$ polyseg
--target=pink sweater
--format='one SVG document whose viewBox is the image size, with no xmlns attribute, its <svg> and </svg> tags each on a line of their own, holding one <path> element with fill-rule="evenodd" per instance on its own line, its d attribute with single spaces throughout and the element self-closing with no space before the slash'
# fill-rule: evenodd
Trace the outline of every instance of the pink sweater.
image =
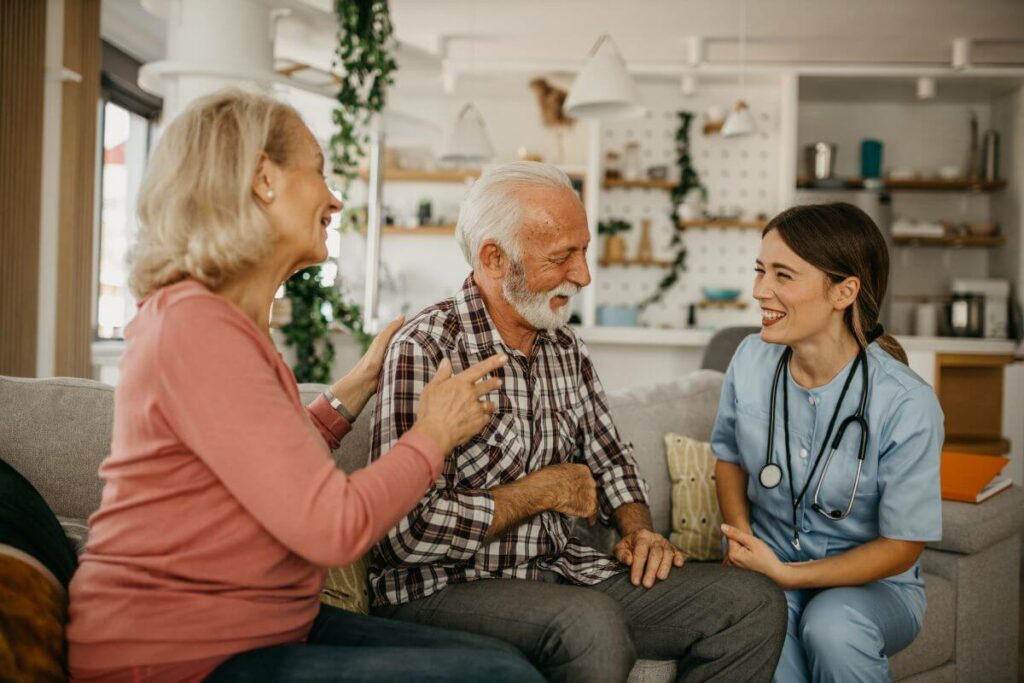
<svg viewBox="0 0 1024 683">
<path fill-rule="evenodd" d="M 100 509 L 91 516 L 88 547 L 70 587 L 69 664 L 75 676 L 140 666 L 205 660 L 207 672 L 218 659 L 261 646 L 303 641 L 318 610 L 318 598 L 327 566 L 353 563 L 413 507 L 440 472 L 444 456 L 431 440 L 411 431 L 381 460 L 348 476 L 337 468 L 329 453 L 350 428 L 322 397 L 303 408 L 293 374 L 269 341 L 235 305 L 191 280 L 163 288 L 145 300 L 126 332 L 126 347 L 115 397 L 112 451 L 99 470 L 105 482 Z"/>
</svg>

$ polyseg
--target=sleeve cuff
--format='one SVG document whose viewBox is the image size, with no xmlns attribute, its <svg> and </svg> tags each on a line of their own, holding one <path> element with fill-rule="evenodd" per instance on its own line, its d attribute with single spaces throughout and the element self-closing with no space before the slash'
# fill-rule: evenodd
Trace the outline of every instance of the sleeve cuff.
<svg viewBox="0 0 1024 683">
<path fill-rule="evenodd" d="M 648 494 L 646 484 L 632 468 L 618 467 L 605 473 L 602 477 L 601 492 L 599 510 L 599 517 L 602 522 L 610 522 L 613 517 L 614 510 L 626 504 L 633 503 L 640 503 L 649 506 Z"/>
<path fill-rule="evenodd" d="M 463 561 L 472 559 L 486 543 L 486 537 L 493 523 L 495 505 L 492 495 L 487 490 L 471 490 L 457 492 L 453 498 L 459 510 L 459 522 L 451 541 L 447 556 L 450 560 Z"/>
<path fill-rule="evenodd" d="M 337 448 L 343 438 L 351 429 L 351 424 L 346 420 L 332 407 L 323 394 L 319 394 L 306 408 L 314 423 L 325 437 L 332 450 Z"/>
</svg>

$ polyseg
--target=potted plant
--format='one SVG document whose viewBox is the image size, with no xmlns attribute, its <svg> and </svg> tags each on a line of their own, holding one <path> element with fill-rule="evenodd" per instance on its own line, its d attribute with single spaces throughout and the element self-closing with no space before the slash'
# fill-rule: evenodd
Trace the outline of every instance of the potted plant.
<svg viewBox="0 0 1024 683">
<path fill-rule="evenodd" d="M 598 234 L 605 237 L 604 246 L 604 254 L 601 261 L 607 264 L 624 262 L 626 258 L 626 244 L 624 239 L 618 234 L 631 229 L 631 224 L 625 220 L 612 218 L 607 220 L 598 221 Z"/>
</svg>

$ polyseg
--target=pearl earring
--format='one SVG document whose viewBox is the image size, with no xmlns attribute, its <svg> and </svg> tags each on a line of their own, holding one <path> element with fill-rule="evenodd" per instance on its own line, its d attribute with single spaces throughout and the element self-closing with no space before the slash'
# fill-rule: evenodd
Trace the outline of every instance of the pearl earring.
<svg viewBox="0 0 1024 683">
<path fill-rule="evenodd" d="M 267 197 L 268 201 L 273 199 L 275 195 L 274 191 L 272 190 L 268 190 L 267 195 Z"/>
</svg>

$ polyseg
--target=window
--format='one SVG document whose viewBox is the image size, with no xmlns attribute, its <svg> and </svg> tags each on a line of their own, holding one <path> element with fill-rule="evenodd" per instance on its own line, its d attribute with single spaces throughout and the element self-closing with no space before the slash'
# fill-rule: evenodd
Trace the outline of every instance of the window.
<svg viewBox="0 0 1024 683">
<path fill-rule="evenodd" d="M 138 190 L 144 170 L 149 147 L 151 121 L 109 100 L 103 103 L 102 122 L 103 148 L 101 178 L 97 316 L 95 330 L 98 339 L 115 339 L 123 337 L 124 327 L 134 314 L 135 302 L 128 288 L 128 272 L 126 257 L 136 231 L 136 209 Z"/>
</svg>

